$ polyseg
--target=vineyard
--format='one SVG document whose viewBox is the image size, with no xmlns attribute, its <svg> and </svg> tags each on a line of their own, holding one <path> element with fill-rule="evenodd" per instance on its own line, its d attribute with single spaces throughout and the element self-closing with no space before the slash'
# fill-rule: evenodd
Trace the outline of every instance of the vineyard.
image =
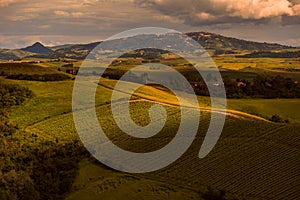
<svg viewBox="0 0 300 200">
<path fill-rule="evenodd" d="M 269 123 L 261 121 L 249 119 L 240 119 L 228 116 L 224 130 L 218 143 L 214 149 L 205 159 L 198 159 L 198 153 L 208 126 L 210 119 L 210 114 L 206 112 L 202 112 L 200 126 L 197 137 L 193 144 L 185 154 L 178 160 L 170 166 L 157 172 L 137 176 L 166 183 L 171 183 L 184 188 L 201 193 L 208 186 L 227 191 L 238 198 L 261 199 L 294 199 L 299 196 L 299 177 L 300 169 L 299 164 L 300 160 L 299 153 L 300 146 L 299 125 L 292 125 Z M 180 117 L 179 110 L 173 107 L 166 107 L 169 116 L 166 124 L 162 131 L 157 135 L 147 140 L 132 138 L 122 133 L 117 127 L 112 118 L 109 105 L 105 105 L 97 108 L 99 121 L 109 138 L 116 144 L 124 149 L 136 152 L 147 152 L 159 149 L 169 143 L 174 136 L 178 127 Z M 27 131 L 34 133 L 46 140 L 59 140 L 59 142 L 66 142 L 79 139 L 76 133 L 71 114 L 65 114 L 36 124 L 27 128 Z M 143 117 L 152 103 L 146 102 L 133 102 L 131 105 L 131 112 L 133 119 L 137 124 L 146 125 L 149 119 Z M 98 165 L 100 171 L 102 166 Z"/>
<path fill-rule="evenodd" d="M 225 127 L 217 144 L 207 157 L 199 159 L 198 154 L 210 121 L 209 99 L 202 97 L 198 98 L 202 109 L 200 124 L 196 138 L 191 146 L 185 154 L 170 166 L 155 172 L 145 174 L 133 175 L 114 171 L 96 161 L 77 149 L 77 143 L 82 148 L 73 120 L 72 107 L 72 93 L 73 81 L 43 82 L 12 80 L 3 79 L 3 83 L 18 84 L 29 88 L 35 95 L 24 104 L 11 110 L 10 119 L 19 125 L 19 131 L 12 137 L 20 139 L 20 145 L 24 145 L 25 153 L 28 157 L 36 154 L 37 163 L 41 163 L 39 174 L 43 172 L 44 167 L 50 165 L 55 169 L 71 169 L 74 179 L 60 180 L 60 184 L 68 183 L 69 190 L 64 197 L 68 199 L 81 199 L 86 196 L 95 196 L 99 198 L 117 198 L 125 195 L 133 199 L 156 199 L 161 198 L 184 199 L 199 199 L 211 188 L 219 194 L 226 193 L 226 199 L 295 199 L 300 196 L 299 184 L 300 180 L 300 150 L 300 131 L 299 119 L 292 108 L 299 103 L 295 100 L 278 99 L 272 100 L 229 100 L 229 108 L 236 110 L 231 110 L 227 113 Z M 135 91 L 130 104 L 130 113 L 133 120 L 137 125 L 146 126 L 150 121 L 148 114 L 149 108 L 156 102 L 165 107 L 168 116 L 164 128 L 155 136 L 145 139 L 134 138 L 124 134 L 117 126 L 112 115 L 110 100 L 115 81 L 104 79 L 99 84 L 95 98 L 97 115 L 99 123 L 105 131 L 106 135 L 118 146 L 126 150 L 137 152 L 150 152 L 166 146 L 174 137 L 178 129 L 181 118 L 177 99 L 170 91 L 158 87 L 144 86 Z M 294 119 L 293 123 L 273 123 L 261 118 L 245 113 L 254 108 L 263 113 L 271 114 L 275 110 L 268 110 L 274 101 L 279 106 L 289 106 Z M 22 160 L 26 160 L 24 155 L 18 152 L 16 146 L 11 146 L 12 155 L 20 155 Z M 63 168 L 55 161 L 58 154 L 62 156 Z M 55 174 L 60 170 L 54 170 L 53 180 L 58 181 L 61 174 Z M 42 183 L 44 188 L 38 190 L 47 193 L 47 181 Z M 186 106 L 192 119 L 195 110 Z M 128 83 L 126 88 L 130 91 L 130 87 L 135 87 L 134 83 Z M 33 177 L 39 181 L 44 178 L 42 174 L 40 177 Z M 61 187 L 54 182 L 50 187 Z M 3 140 L 3 148 L 9 148 Z M 122 98 L 117 103 L 122 105 Z M 218 115 L 225 115 L 223 111 Z M 60 150 L 66 154 L 59 154 Z M 25 168 L 20 164 L 21 169 Z M 242 101 L 247 101 L 244 105 Z M 46 159 L 44 164 L 42 159 Z M 72 161 L 72 165 L 67 164 Z"/>
</svg>

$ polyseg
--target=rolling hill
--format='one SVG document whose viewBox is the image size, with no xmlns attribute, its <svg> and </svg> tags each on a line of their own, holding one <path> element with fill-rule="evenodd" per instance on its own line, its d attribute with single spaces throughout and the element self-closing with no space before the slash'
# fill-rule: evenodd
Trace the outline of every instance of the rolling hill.
<svg viewBox="0 0 300 200">
<path fill-rule="evenodd" d="M 91 199 L 118 199 L 125 196 L 132 199 L 201 199 L 210 186 L 218 191 L 225 191 L 227 195 L 233 196 L 237 199 L 296 199 L 299 195 L 299 164 L 299 124 L 278 124 L 255 119 L 227 115 L 224 131 L 214 150 L 205 159 L 199 159 L 197 155 L 210 121 L 210 113 L 203 111 L 201 115 L 201 122 L 196 139 L 187 152 L 178 160 L 170 166 L 155 172 L 135 175 L 114 171 L 88 158 L 80 161 L 78 165 L 78 171 L 73 177 L 69 176 L 71 186 L 71 189 L 65 197 L 69 199 L 81 199 L 85 197 Z M 26 131 L 25 137 L 45 141 L 52 145 L 56 140 L 58 144 L 68 144 L 79 139 L 73 122 L 71 110 L 71 100 L 72 82 L 41 83 L 21 82 L 17 81 L 29 87 L 37 96 L 24 106 L 12 112 L 12 119 L 20 124 L 21 129 Z M 165 106 L 167 112 L 171 114 L 164 128 L 161 133 L 144 141 L 134 138 L 122 133 L 114 124 L 109 107 L 110 88 L 114 81 L 106 80 L 99 86 L 96 99 L 97 115 L 100 123 L 105 129 L 106 134 L 113 140 L 115 144 L 125 149 L 137 152 L 148 152 L 168 144 L 176 132 L 180 113 L 177 107 Z M 147 108 L 154 104 L 146 101 L 138 101 L 131 104 L 132 117 L 136 123 L 142 124 L 149 121 Z M 163 95 L 165 99 L 160 98 L 162 102 L 175 101 L 171 95 L 147 86 L 135 93 L 141 98 L 157 100 L 153 95 Z M 62 101 L 52 101 L 58 97 Z M 41 108 L 50 112 L 40 112 Z M 70 186 L 65 183 L 66 188 Z M 128 83 L 129 87 L 133 83 Z"/>
<path fill-rule="evenodd" d="M 1 50 L 0 51 L 0 60 L 16 60 L 27 57 L 33 56 L 36 54 L 34 53 L 22 50 L 17 50 L 19 49 L 15 50 L 3 49 Z"/>
<path fill-rule="evenodd" d="M 83 44 L 65 45 L 62 46 L 58 48 L 57 47 L 53 47 L 53 49 L 57 49 L 53 52 L 52 52 L 45 57 L 54 58 L 65 58 L 80 59 L 78 60 L 83 59 L 88 55 L 90 51 L 100 44 L 100 42 L 94 42 L 96 43 Z"/>
<path fill-rule="evenodd" d="M 185 34 L 189 36 L 200 43 L 204 48 L 209 49 L 218 50 L 216 49 L 233 50 L 247 50 L 254 51 L 271 50 L 275 50 L 288 49 L 293 47 L 279 44 L 265 43 L 249 41 L 235 38 L 222 36 L 222 35 L 204 32 L 191 32 Z"/>
</svg>

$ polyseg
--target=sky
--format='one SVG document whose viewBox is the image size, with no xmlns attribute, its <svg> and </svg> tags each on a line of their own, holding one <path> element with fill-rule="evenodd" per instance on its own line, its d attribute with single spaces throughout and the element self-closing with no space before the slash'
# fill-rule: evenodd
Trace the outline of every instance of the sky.
<svg viewBox="0 0 300 200">
<path fill-rule="evenodd" d="M 0 0 L 0 11 L 1 15 L 0 24 L 0 48 L 21 48 L 32 44 L 38 41 L 48 46 L 75 43 L 87 43 L 103 40 L 116 34 L 133 28 L 148 27 L 160 27 L 173 29 L 180 32 L 205 31 L 243 39 L 264 42 L 270 42 L 290 45 L 295 46 L 300 46 L 300 0 L 52 0 L 48 1 L 36 0 Z"/>
</svg>

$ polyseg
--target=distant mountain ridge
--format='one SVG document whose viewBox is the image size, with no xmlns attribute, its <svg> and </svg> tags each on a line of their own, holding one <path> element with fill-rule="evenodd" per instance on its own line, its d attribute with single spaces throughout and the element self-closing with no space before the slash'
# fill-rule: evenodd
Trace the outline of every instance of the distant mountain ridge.
<svg viewBox="0 0 300 200">
<path fill-rule="evenodd" d="M 0 50 L 0 59 L 4 60 L 13 59 L 21 59 L 25 57 L 48 58 L 63 58 L 80 59 L 84 59 L 90 52 L 94 48 L 102 42 L 96 42 L 85 44 L 70 44 L 60 45 L 52 47 L 47 47 L 39 42 L 36 43 L 20 50 L 9 50 L 9 54 L 6 50 Z M 254 51 L 269 51 L 276 50 L 289 49 L 296 48 L 290 46 L 277 44 L 265 43 L 249 41 L 234 38 L 206 32 L 190 32 L 185 34 L 192 38 L 201 44 L 206 50 L 223 51 L 235 51 L 233 50 L 241 51 L 245 50 Z M 106 43 L 106 48 L 111 48 L 112 50 L 120 45 L 124 39 L 117 40 L 112 40 Z M 149 38 L 149 41 L 141 41 L 146 44 L 150 42 L 152 38 L 156 39 L 159 38 L 163 44 L 168 42 L 168 35 L 162 36 L 151 35 Z M 125 39 L 126 40 L 133 43 L 138 39 L 139 35 L 132 37 Z"/>
<path fill-rule="evenodd" d="M 201 44 L 204 48 L 209 49 L 218 50 L 216 49 L 233 50 L 243 50 L 258 51 L 277 50 L 295 48 L 290 46 L 278 44 L 276 43 L 256 42 L 229 37 L 223 36 L 222 35 L 205 32 L 190 32 L 188 33 L 184 33 L 195 40 Z"/>
<path fill-rule="evenodd" d="M 85 44 L 81 44 L 65 45 L 61 46 L 61 48 L 52 47 L 53 49 L 57 49 L 49 54 L 47 55 L 51 58 L 65 58 L 80 59 L 84 59 L 89 53 L 91 51 L 102 42 L 95 42 L 93 43 Z"/>
<path fill-rule="evenodd" d="M 42 44 L 39 42 L 37 42 L 32 45 L 22 49 L 21 50 L 33 53 L 42 54 L 48 54 L 52 52 L 53 52 L 50 48 L 46 47 Z"/>
<path fill-rule="evenodd" d="M 206 32 L 191 32 L 189 33 L 184 33 L 196 41 L 200 43 L 205 49 L 210 50 L 238 50 L 261 51 L 280 50 L 284 49 L 288 49 L 295 48 L 290 46 L 277 44 L 265 43 L 255 42 L 243 40 Z M 66 57 L 76 59 L 84 59 L 89 53 L 89 52 L 102 42 L 93 42 L 95 43 L 83 44 L 65 45 L 51 53 L 49 57 L 55 58 L 59 58 Z M 116 39 L 105 43 L 105 49 L 121 49 L 124 39 Z M 152 39 L 159 39 L 163 43 L 168 43 L 168 39 L 169 35 L 163 36 L 149 35 L 149 41 L 142 41 L 145 44 L 151 43 Z M 135 45 L 136 41 L 141 41 L 140 38 L 144 39 L 144 37 L 138 38 L 141 36 L 137 35 L 137 36 L 130 37 L 125 39 L 130 44 Z M 57 49 L 54 46 L 53 49 Z"/>
</svg>

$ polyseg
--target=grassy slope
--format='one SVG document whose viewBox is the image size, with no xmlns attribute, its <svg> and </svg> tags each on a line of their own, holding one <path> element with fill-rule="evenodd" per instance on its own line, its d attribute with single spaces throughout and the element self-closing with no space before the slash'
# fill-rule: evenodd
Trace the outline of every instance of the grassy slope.
<svg viewBox="0 0 300 200">
<path fill-rule="evenodd" d="M 277 114 L 284 120 L 288 120 L 293 123 L 300 123 L 300 114 L 298 110 L 299 106 L 300 108 L 300 103 L 299 99 L 243 99 L 239 100 L 235 99 L 232 99 L 228 100 L 228 108 L 230 109 L 237 110 L 252 114 L 261 116 L 265 118 L 271 118 L 272 115 Z"/>
<path fill-rule="evenodd" d="M 18 107 L 12 111 L 10 116 L 12 120 L 19 124 L 22 127 L 26 127 L 31 124 L 47 119 L 47 118 L 63 114 L 65 112 L 71 112 L 71 97 L 70 99 L 72 93 L 73 81 L 48 82 L 25 81 L 13 80 L 5 80 L 6 82 L 11 83 L 16 83 L 27 87 L 35 93 L 35 97 L 31 99 L 22 107 Z"/>
<path fill-rule="evenodd" d="M 87 160 L 83 160 L 80 164 L 80 170 L 73 186 L 73 191 L 66 199 L 70 200 L 73 199 L 87 199 L 91 200 L 95 199 L 125 199 L 123 198 L 136 200 L 143 199 L 199 199 L 200 195 L 196 192 L 186 189 L 180 187 L 175 185 L 171 185 L 167 184 L 157 181 L 140 177 L 133 176 L 129 174 L 124 174 L 113 171 L 104 167 L 99 167 L 99 165 L 92 163 Z"/>
</svg>

